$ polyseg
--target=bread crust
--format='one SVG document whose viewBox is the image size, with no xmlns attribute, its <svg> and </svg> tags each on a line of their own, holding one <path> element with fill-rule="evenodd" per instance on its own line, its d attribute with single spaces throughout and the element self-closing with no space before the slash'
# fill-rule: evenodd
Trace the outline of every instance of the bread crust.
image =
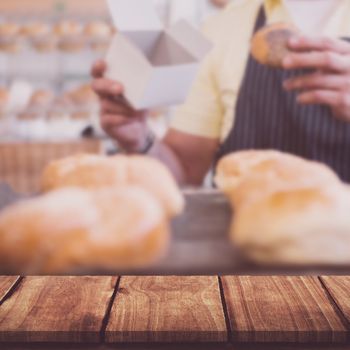
<svg viewBox="0 0 350 350">
<path fill-rule="evenodd" d="M 283 59 L 291 52 L 288 47 L 288 41 L 299 32 L 298 31 L 295 26 L 285 23 L 275 23 L 264 27 L 255 34 L 252 40 L 251 47 L 251 55 L 260 63 L 275 68 L 283 68 Z"/>
<path fill-rule="evenodd" d="M 0 264 L 2 272 L 10 273 L 37 274 L 57 274 L 75 272 L 105 271 L 118 269 L 141 268 L 152 263 L 165 253 L 169 239 L 168 225 L 164 212 L 155 198 L 141 187 L 125 187 L 125 188 L 90 191 L 74 188 L 61 189 L 31 200 L 17 204 L 5 210 L 0 216 Z"/>
<path fill-rule="evenodd" d="M 149 157 L 141 156 L 120 156 L 110 157 L 82 154 L 53 162 L 47 166 L 43 173 L 42 180 L 42 190 L 45 192 L 55 189 L 73 186 L 80 187 L 86 189 L 98 189 L 108 187 L 119 187 L 129 185 L 137 185 L 142 187 L 154 195 L 160 202 L 169 217 L 175 216 L 182 212 L 184 205 L 184 199 L 174 179 L 166 167 L 158 161 Z"/>
<path fill-rule="evenodd" d="M 217 168 L 216 184 L 228 197 L 233 207 L 235 213 L 230 233 L 232 241 L 253 260 L 265 264 L 309 264 L 313 265 L 332 264 L 350 264 L 350 217 L 348 213 L 350 206 L 350 191 L 349 186 L 341 182 L 335 172 L 325 165 L 317 162 L 307 160 L 288 154 L 276 151 L 260 151 L 252 150 L 239 152 L 227 156 L 220 161 Z"/>
</svg>

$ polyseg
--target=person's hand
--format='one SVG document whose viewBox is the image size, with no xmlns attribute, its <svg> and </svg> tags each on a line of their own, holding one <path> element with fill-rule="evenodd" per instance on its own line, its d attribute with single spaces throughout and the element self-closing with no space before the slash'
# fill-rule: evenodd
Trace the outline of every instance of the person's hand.
<svg viewBox="0 0 350 350">
<path fill-rule="evenodd" d="M 120 146 L 127 152 L 137 152 L 144 148 L 147 138 L 149 132 L 146 121 L 146 111 L 134 111 L 126 102 L 123 97 L 123 87 L 120 83 L 103 78 L 106 70 L 106 65 L 104 61 L 99 61 L 94 64 L 91 73 L 93 78 L 92 87 L 99 97 L 100 103 L 100 122 L 103 129 L 110 137 L 117 141 Z"/>
<path fill-rule="evenodd" d="M 289 43 L 289 48 L 294 51 L 285 58 L 283 64 L 285 69 L 311 69 L 316 70 L 312 73 L 308 74 L 291 79 L 286 81 L 284 86 L 288 90 L 295 90 L 299 91 L 298 100 L 299 104 L 319 104 L 329 106 L 332 110 L 335 116 L 342 119 L 350 122 L 350 43 L 340 39 L 322 38 L 316 38 L 301 36 L 292 38 Z"/>
</svg>

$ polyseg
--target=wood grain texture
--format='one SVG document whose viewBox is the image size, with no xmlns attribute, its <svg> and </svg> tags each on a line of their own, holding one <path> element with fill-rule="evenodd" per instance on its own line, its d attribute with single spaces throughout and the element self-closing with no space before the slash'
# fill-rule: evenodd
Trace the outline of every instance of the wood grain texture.
<svg viewBox="0 0 350 350">
<path fill-rule="evenodd" d="M 0 342 L 99 342 L 103 320 L 116 284 L 116 278 L 108 277 L 28 277 L 23 280 L 13 295 L 0 306 Z"/>
<path fill-rule="evenodd" d="M 18 276 L 0 276 L 0 306 L 4 299 L 14 286 L 16 284 L 20 277 Z"/>
<path fill-rule="evenodd" d="M 296 277 L 223 277 L 222 282 L 234 341 L 241 342 L 259 342 L 332 343 L 346 343 L 347 331 L 321 284 L 317 278 Z"/>
<path fill-rule="evenodd" d="M 227 332 L 219 288 L 218 279 L 213 277 L 123 277 L 120 284 L 119 291 L 112 309 L 105 337 L 107 343 L 154 342 L 182 342 L 186 343 L 193 342 L 227 342 Z"/>
<path fill-rule="evenodd" d="M 343 277 L 321 277 L 321 280 L 338 307 L 341 311 L 347 322 L 347 326 L 350 333 L 350 277 Z"/>
<path fill-rule="evenodd" d="M 287 345 L 279 344 L 229 344 L 221 343 L 219 344 L 140 344 L 120 344 L 116 345 L 110 344 L 102 344 L 98 345 L 86 344 L 79 345 L 79 344 L 72 345 L 72 344 L 49 344 L 49 348 L 47 344 L 28 344 L 18 345 L 10 344 L 6 345 L 2 344 L 1 350 L 82 350 L 350 350 L 350 345 L 340 345 L 328 344 L 309 345 L 291 344 Z"/>
</svg>

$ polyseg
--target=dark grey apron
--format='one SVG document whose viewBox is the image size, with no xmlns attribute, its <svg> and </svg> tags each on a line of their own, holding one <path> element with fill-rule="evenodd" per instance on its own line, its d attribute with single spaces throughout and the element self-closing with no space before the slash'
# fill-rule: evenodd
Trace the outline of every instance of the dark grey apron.
<svg viewBox="0 0 350 350">
<path fill-rule="evenodd" d="M 237 101 L 235 117 L 235 123 L 227 138 L 222 145 L 217 156 L 217 160 L 231 152 L 248 149 L 275 149 L 297 155 L 308 159 L 321 161 L 334 169 L 344 181 L 350 182 L 350 123 L 338 120 L 332 116 L 330 108 L 321 105 L 303 106 L 296 103 L 296 93 L 283 90 L 283 83 L 286 79 L 307 73 L 300 70 L 288 71 L 270 68 L 257 63 L 250 54 L 245 74 Z M 254 33 L 265 25 L 265 10 L 261 8 L 255 27 Z"/>
</svg>

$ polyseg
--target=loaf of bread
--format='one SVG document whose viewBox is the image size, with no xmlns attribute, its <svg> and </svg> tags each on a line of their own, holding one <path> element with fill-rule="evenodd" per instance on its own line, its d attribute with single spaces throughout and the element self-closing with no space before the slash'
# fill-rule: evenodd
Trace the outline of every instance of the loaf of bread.
<svg viewBox="0 0 350 350">
<path fill-rule="evenodd" d="M 166 216 L 158 201 L 150 193 L 139 187 L 125 187 L 105 189 L 98 191 L 87 191 L 82 189 L 72 188 L 61 189 L 31 200 L 25 201 L 8 208 L 0 216 L 0 267 L 1 273 L 44 274 L 58 274 L 65 273 L 102 271 L 119 269 L 142 268 L 152 263 L 162 255 L 166 250 L 169 239 L 169 234 Z"/>
<path fill-rule="evenodd" d="M 83 32 L 83 26 L 79 22 L 71 20 L 63 20 L 54 25 L 53 31 L 58 40 L 58 46 L 62 51 L 67 52 L 75 52 L 79 51 L 84 47 Z"/>
<path fill-rule="evenodd" d="M 29 22 L 21 27 L 20 32 L 21 35 L 29 39 L 30 39 L 47 36 L 51 33 L 51 29 L 49 25 L 45 23 L 41 22 Z"/>
<path fill-rule="evenodd" d="M 326 264 L 350 264 L 350 218 L 349 214 L 350 202 L 350 189 L 341 185 L 322 188 L 298 189 L 282 191 L 275 191 L 270 194 L 237 209 L 231 232 L 233 241 L 254 260 L 262 263 L 275 264 L 308 264 L 318 266 Z"/>
<path fill-rule="evenodd" d="M 119 156 L 109 157 L 94 155 L 78 155 L 56 161 L 48 165 L 43 174 L 42 179 L 42 188 L 44 192 L 60 188 L 73 186 L 88 189 L 98 189 L 106 187 L 119 187 L 129 185 L 137 185 L 144 188 L 154 195 L 159 201 L 170 218 L 180 213 L 184 207 L 184 199 L 175 181 L 170 173 L 164 165 L 158 161 L 149 157 L 141 156 Z"/>
<path fill-rule="evenodd" d="M 272 150 L 261 151 L 255 150 L 248 150 L 231 154 L 223 158 L 219 163 L 217 167 L 215 182 L 220 189 L 228 195 L 230 199 L 235 200 L 237 206 L 242 200 L 246 200 L 250 197 L 262 196 L 271 191 L 280 188 L 304 188 L 324 186 L 325 184 L 339 182 L 339 178 L 335 172 L 327 166 L 319 162 L 309 161 L 301 158 L 294 155 Z M 269 182 L 269 186 L 263 185 Z"/>
<path fill-rule="evenodd" d="M 35 22 L 30 22 L 24 25 L 21 29 L 21 36 L 29 40 L 31 44 L 34 48 L 40 52 L 46 52 L 53 51 L 55 48 L 57 43 L 51 27 L 47 23 L 39 21 L 33 21 Z"/>
<path fill-rule="evenodd" d="M 218 164 L 216 181 L 218 186 L 228 197 L 234 209 L 234 219 L 232 224 L 231 235 L 234 244 L 242 249 L 250 258 L 261 263 L 310 264 L 314 265 L 350 263 L 350 217 L 348 213 L 350 206 L 350 191 L 349 186 L 342 183 L 337 175 L 326 166 L 317 162 L 308 161 L 292 155 L 274 151 L 241 151 L 227 156 Z"/>
<path fill-rule="evenodd" d="M 85 26 L 84 30 L 84 34 L 88 37 L 94 39 L 108 39 L 111 37 L 112 31 L 111 27 L 105 22 L 101 21 L 92 21 Z"/>
<path fill-rule="evenodd" d="M 16 53 L 20 51 L 21 47 L 19 39 L 20 29 L 20 28 L 16 23 L 12 22 L 3 22 L 1 23 L 0 24 L 0 51 L 3 51 L 9 53 Z"/>
<path fill-rule="evenodd" d="M 259 63 L 273 67 L 278 68 L 282 68 L 284 59 L 290 52 L 288 45 L 288 41 L 299 32 L 294 26 L 286 23 L 273 23 L 275 24 L 268 25 L 264 27 L 255 34 L 252 40 L 251 47 L 251 51 L 252 55 Z"/>
</svg>

